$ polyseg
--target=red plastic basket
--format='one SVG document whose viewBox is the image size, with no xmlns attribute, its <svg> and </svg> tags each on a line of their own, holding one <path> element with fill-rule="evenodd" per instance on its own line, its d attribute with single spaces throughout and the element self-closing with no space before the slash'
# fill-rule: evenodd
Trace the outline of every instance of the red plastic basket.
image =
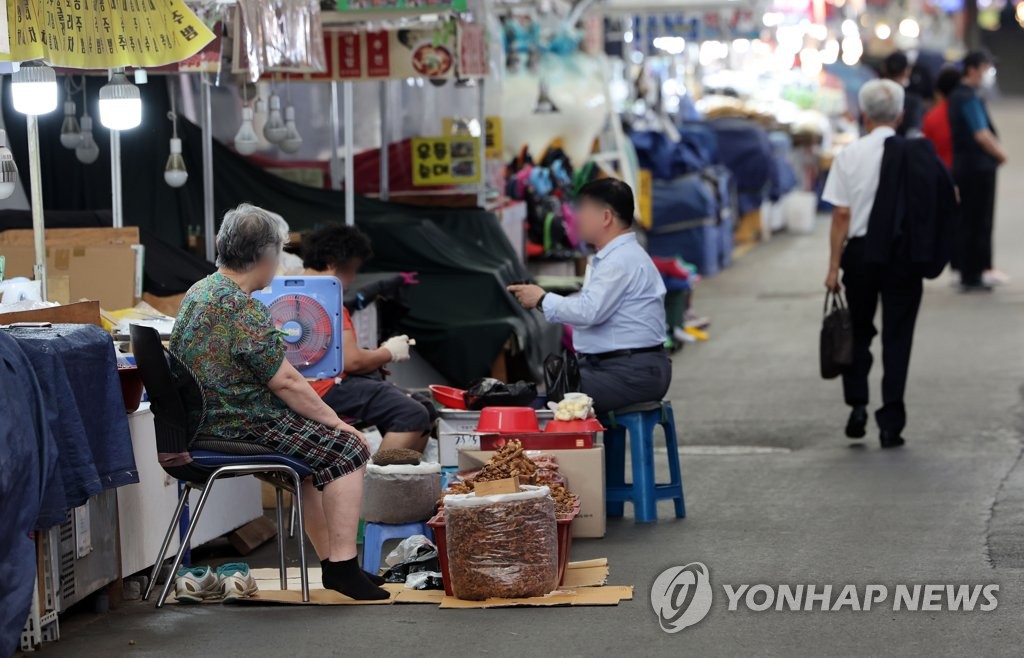
<svg viewBox="0 0 1024 658">
<path fill-rule="evenodd" d="M 579 504 L 571 513 L 557 516 L 558 570 L 558 579 L 559 585 L 563 584 L 565 577 L 571 549 L 572 539 L 571 524 L 579 512 Z M 443 509 L 426 523 L 433 530 L 434 542 L 437 547 L 440 560 L 441 569 L 446 595 L 454 596 L 449 575 L 446 539 L 446 523 Z"/>
<path fill-rule="evenodd" d="M 593 448 L 594 442 L 594 433 L 570 433 L 534 432 L 526 433 L 489 434 L 480 436 L 480 450 L 498 450 L 506 445 L 510 440 L 519 440 L 524 450 L 555 450 L 586 449 Z"/>
</svg>

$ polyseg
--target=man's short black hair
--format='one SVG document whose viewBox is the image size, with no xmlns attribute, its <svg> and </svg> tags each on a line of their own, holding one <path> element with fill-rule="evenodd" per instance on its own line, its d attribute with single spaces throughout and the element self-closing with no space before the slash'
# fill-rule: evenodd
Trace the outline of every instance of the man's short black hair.
<svg viewBox="0 0 1024 658">
<path fill-rule="evenodd" d="M 635 205 L 633 193 L 629 185 L 622 181 L 614 178 L 605 178 L 592 181 L 584 185 L 577 194 L 577 199 L 581 201 L 586 199 L 607 205 L 624 226 L 628 227 L 632 225 L 634 216 Z"/>
<path fill-rule="evenodd" d="M 304 267 L 318 271 L 326 271 L 332 268 L 344 268 L 355 260 L 364 262 L 373 256 L 371 243 L 368 236 L 355 227 L 335 224 L 322 227 L 304 236 L 302 243 L 302 255 Z"/>
<path fill-rule="evenodd" d="M 883 63 L 883 76 L 890 79 L 900 77 L 905 74 L 910 65 L 907 55 L 901 51 L 895 51 L 886 57 Z"/>
<path fill-rule="evenodd" d="M 954 66 L 944 66 L 939 73 L 935 83 L 936 89 L 942 97 L 947 98 L 960 83 L 962 76 L 961 71 Z"/>
<path fill-rule="evenodd" d="M 986 53 L 982 51 L 971 51 L 962 59 L 962 67 L 965 73 L 971 69 L 976 69 L 988 64 L 992 63 L 991 57 Z"/>
</svg>

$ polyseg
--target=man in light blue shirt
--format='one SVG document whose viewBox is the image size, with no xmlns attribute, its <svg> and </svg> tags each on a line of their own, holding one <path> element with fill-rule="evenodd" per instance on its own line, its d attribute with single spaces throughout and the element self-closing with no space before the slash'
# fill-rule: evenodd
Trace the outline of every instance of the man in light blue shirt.
<svg viewBox="0 0 1024 658">
<path fill-rule="evenodd" d="M 662 400 L 671 382 L 671 363 L 663 348 L 666 325 L 664 302 L 666 290 L 660 274 L 632 231 L 634 203 L 632 191 L 627 184 L 615 179 L 602 179 L 586 184 L 578 194 L 577 227 L 581 238 L 597 249 L 580 292 L 569 297 L 547 292 L 535 285 L 515 285 L 508 288 L 525 308 L 541 310 L 548 322 L 572 325 L 574 347 L 580 362 L 581 391 L 594 398 L 597 411 L 603 413 L 637 403 Z"/>
</svg>

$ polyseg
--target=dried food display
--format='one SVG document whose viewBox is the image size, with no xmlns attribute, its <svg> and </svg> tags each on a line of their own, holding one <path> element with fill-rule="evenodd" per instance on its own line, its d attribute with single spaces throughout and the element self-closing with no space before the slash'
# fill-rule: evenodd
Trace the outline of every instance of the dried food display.
<svg viewBox="0 0 1024 658">
<path fill-rule="evenodd" d="M 519 441 L 512 440 L 496 452 L 480 470 L 470 474 L 460 481 L 450 484 L 438 502 L 438 506 L 444 506 L 444 498 L 449 495 L 459 495 L 474 492 L 474 482 L 484 482 L 518 476 L 521 484 L 540 484 L 549 486 L 554 502 L 556 515 L 571 514 L 578 504 L 578 497 L 566 488 L 564 479 L 558 472 L 557 462 L 553 456 L 547 453 L 523 451 Z"/>
<path fill-rule="evenodd" d="M 521 484 L 533 484 L 537 469 L 536 464 L 529 458 L 518 440 L 512 440 L 498 450 L 484 466 L 473 480 L 480 481 L 491 481 L 515 476 L 519 477 Z"/>
</svg>

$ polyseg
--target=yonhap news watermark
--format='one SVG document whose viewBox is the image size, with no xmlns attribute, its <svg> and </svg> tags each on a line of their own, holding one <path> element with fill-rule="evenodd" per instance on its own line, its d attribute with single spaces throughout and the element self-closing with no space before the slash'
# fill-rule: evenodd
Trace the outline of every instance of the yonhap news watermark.
<svg viewBox="0 0 1024 658">
<path fill-rule="evenodd" d="M 663 632 L 675 633 L 698 623 L 709 614 L 715 596 L 724 596 L 728 612 L 747 611 L 760 613 L 777 612 L 864 612 L 882 608 L 896 612 L 992 612 L 998 607 L 999 584 L 869 584 L 863 585 L 809 584 L 721 584 L 716 591 L 712 584 L 708 567 L 699 561 L 670 568 L 659 574 L 651 589 L 651 603 Z"/>
</svg>

